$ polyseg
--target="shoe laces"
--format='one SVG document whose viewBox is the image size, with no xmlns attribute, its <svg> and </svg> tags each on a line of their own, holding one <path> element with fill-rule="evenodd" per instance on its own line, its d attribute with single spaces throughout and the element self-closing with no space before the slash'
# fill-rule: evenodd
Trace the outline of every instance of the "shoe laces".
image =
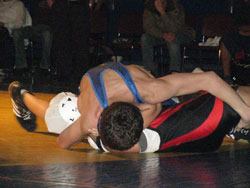
<svg viewBox="0 0 250 188">
<path fill-rule="evenodd" d="M 31 113 L 32 115 L 31 111 L 27 110 L 24 108 L 20 108 L 20 106 L 16 105 L 16 104 L 13 99 L 11 99 L 13 106 L 13 111 L 16 116 L 23 119 L 24 120 L 30 120 L 31 118 Z"/>
</svg>

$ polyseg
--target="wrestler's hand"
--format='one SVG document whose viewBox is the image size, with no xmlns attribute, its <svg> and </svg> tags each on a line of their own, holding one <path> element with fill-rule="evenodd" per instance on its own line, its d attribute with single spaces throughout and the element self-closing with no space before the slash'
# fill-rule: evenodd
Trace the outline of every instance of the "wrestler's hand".
<svg viewBox="0 0 250 188">
<path fill-rule="evenodd" d="M 242 128 L 250 129 L 250 124 L 245 122 L 243 119 L 241 119 L 237 126 L 237 131 L 238 131 Z"/>
<path fill-rule="evenodd" d="M 92 136 L 96 137 L 99 136 L 99 133 L 97 129 L 95 128 L 91 128 L 93 129 L 88 129 L 89 134 L 92 138 Z"/>
<path fill-rule="evenodd" d="M 99 135 L 98 131 L 96 130 L 98 129 L 93 128 L 92 129 L 88 129 L 89 135 L 88 133 L 89 138 L 90 136 L 91 138 L 95 143 L 96 141 L 96 140 Z"/>
</svg>

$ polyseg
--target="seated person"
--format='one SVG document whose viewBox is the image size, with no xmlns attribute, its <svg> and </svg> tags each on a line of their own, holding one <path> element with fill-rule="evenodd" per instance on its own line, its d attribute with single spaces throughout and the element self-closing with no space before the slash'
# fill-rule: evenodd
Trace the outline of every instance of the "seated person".
<svg viewBox="0 0 250 188">
<path fill-rule="evenodd" d="M 142 55 L 143 63 L 144 67 L 158 77 L 158 67 L 157 62 L 154 62 L 153 57 L 153 46 L 165 44 L 168 49 L 170 59 L 169 64 L 169 68 L 170 72 L 173 71 L 181 72 L 181 51 L 180 44 L 188 43 L 195 39 L 195 31 L 190 27 L 185 24 L 185 14 L 184 9 L 181 5 L 178 0 L 147 0 L 145 3 L 143 17 L 143 26 L 145 33 L 141 36 Z"/>
<path fill-rule="evenodd" d="M 60 134 L 57 140 L 59 144 L 62 148 L 69 148 L 79 142 L 86 136 L 91 133 L 91 129 L 97 128 L 99 117 L 103 110 L 113 103 L 119 101 L 127 102 L 135 105 L 140 109 L 143 119 L 143 128 L 148 127 L 153 120 L 158 116 L 162 109 L 162 102 L 167 100 L 175 96 L 180 96 L 197 92 L 203 90 L 208 92 L 220 98 L 232 107 L 242 118 L 239 125 L 241 127 L 250 124 L 250 108 L 235 91 L 218 76 L 213 72 L 204 72 L 197 70 L 192 73 L 182 73 L 172 74 L 158 78 L 154 78 L 149 72 L 137 65 L 129 65 L 125 66 L 120 63 L 106 63 L 89 70 L 83 77 L 80 84 L 80 93 L 78 97 L 72 94 L 62 93 L 53 98 L 51 102 L 41 100 L 30 93 L 18 82 L 14 82 L 9 86 L 9 90 L 12 100 L 15 114 L 20 124 L 28 131 L 34 131 L 36 127 L 36 116 L 46 121 L 49 130 L 54 132 Z"/>
<path fill-rule="evenodd" d="M 228 105 L 221 100 L 206 92 L 204 92 L 199 96 L 162 111 L 162 112 L 147 128 L 143 130 L 143 119 L 138 108 L 131 104 L 124 102 L 117 102 L 104 109 L 100 117 L 98 124 L 98 131 L 100 135 L 96 139 L 97 134 L 94 129 L 92 136 L 88 138 L 90 144 L 93 148 L 108 152 L 108 151 L 115 152 L 123 151 L 126 152 L 152 152 L 161 151 L 202 152 L 208 152 L 213 151 L 219 148 L 226 134 L 236 127 L 240 119 L 239 115 Z M 250 129 L 243 128 L 239 131 L 234 131 L 232 135 L 235 140 L 242 139 L 248 140 L 250 144 Z M 237 91 L 244 99 L 246 102 L 250 103 L 250 87 L 240 87 Z"/>
<path fill-rule="evenodd" d="M 49 74 L 50 64 L 50 58 L 52 43 L 52 33 L 51 28 L 52 18 L 51 11 L 46 1 L 40 1 L 40 2 L 37 9 L 36 10 L 32 20 L 32 26 L 28 26 L 13 30 L 13 38 L 15 46 L 16 53 L 15 70 L 15 76 L 19 76 L 28 71 L 28 66 L 27 61 L 24 44 L 24 39 L 30 39 L 35 36 L 40 38 L 42 45 L 42 55 L 40 63 L 40 65 L 38 65 L 38 70 L 41 74 L 42 75 L 47 75 Z"/>
<path fill-rule="evenodd" d="M 239 0 L 241 1 L 234 5 L 234 11 L 233 15 L 234 17 L 234 22 L 237 29 L 237 31 L 231 34 L 229 34 L 223 35 L 221 41 L 220 40 L 221 56 L 222 64 L 224 76 L 224 80 L 228 82 L 229 84 L 233 84 L 233 82 L 231 72 L 231 65 L 232 59 L 236 61 L 240 61 L 246 59 L 246 55 L 250 56 L 250 1 L 248 0 Z"/>
</svg>

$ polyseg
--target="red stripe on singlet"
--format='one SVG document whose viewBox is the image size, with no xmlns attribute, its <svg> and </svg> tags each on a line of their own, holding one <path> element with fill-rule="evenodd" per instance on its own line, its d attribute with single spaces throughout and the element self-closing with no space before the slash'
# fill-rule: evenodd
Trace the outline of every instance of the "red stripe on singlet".
<svg viewBox="0 0 250 188">
<path fill-rule="evenodd" d="M 164 150 L 165 149 L 173 146 L 177 146 L 183 143 L 184 143 L 200 139 L 205 137 L 212 133 L 217 127 L 220 121 L 223 114 L 223 101 L 217 98 L 216 97 L 215 103 L 213 109 L 206 120 L 198 128 L 194 130 L 189 133 L 170 141 L 166 143 L 161 146 L 160 150 Z"/>
<path fill-rule="evenodd" d="M 195 99 L 192 99 L 186 102 L 182 103 L 176 107 L 171 109 L 169 109 L 165 111 L 158 117 L 151 122 L 150 127 L 155 128 L 156 128 L 162 124 L 162 122 L 163 122 L 169 117 L 177 111 L 184 105 L 189 103 Z"/>
</svg>

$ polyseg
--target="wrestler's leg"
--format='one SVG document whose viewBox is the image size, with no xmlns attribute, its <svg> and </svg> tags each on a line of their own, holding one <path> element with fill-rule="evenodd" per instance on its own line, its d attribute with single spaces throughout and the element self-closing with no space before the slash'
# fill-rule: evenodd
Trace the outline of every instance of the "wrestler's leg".
<svg viewBox="0 0 250 188">
<path fill-rule="evenodd" d="M 44 120 L 45 116 L 45 114 L 49 106 L 49 102 L 45 100 L 40 99 L 33 95 L 27 92 L 24 92 L 23 95 L 23 99 L 25 104 L 32 113 L 33 113 L 38 117 Z"/>
<path fill-rule="evenodd" d="M 66 128 L 76 120 L 78 119 L 80 115 L 77 109 L 77 96 L 72 93 L 68 92 L 63 92 L 56 95 L 50 102 L 43 100 L 42 100 L 27 92 L 23 94 L 24 103 L 28 108 L 28 109 L 38 117 L 43 119 L 45 122 L 47 126 L 49 132 L 51 132 L 59 134 Z M 59 105 L 62 104 L 64 105 Z"/>
<path fill-rule="evenodd" d="M 237 90 L 237 92 L 243 100 L 249 107 L 250 105 L 250 87 L 248 86 L 240 86 Z M 238 132 L 241 128 L 245 128 L 249 129 L 250 127 L 250 125 L 241 126 L 240 122 L 238 126 L 237 127 Z"/>
<path fill-rule="evenodd" d="M 237 90 L 237 92 L 242 98 L 249 107 L 250 105 L 250 86 L 240 86 Z"/>
<path fill-rule="evenodd" d="M 250 144 L 250 125 L 241 126 L 240 122 L 236 127 L 231 130 L 227 136 L 232 139 L 237 141 L 238 140 L 247 140 Z M 246 104 L 250 106 L 250 87 L 248 86 L 241 86 L 236 90 L 238 94 L 239 94 Z"/>
<path fill-rule="evenodd" d="M 77 101 L 78 97 L 74 94 L 69 92 L 64 92 L 57 94 L 50 102 L 38 98 L 24 88 L 22 84 L 16 81 L 11 83 L 9 87 L 9 91 L 13 105 L 13 111 L 18 121 L 24 129 L 31 132 L 35 130 L 37 126 L 36 117 L 38 117 L 44 120 L 47 126 L 49 132 L 53 132 L 59 134 L 66 128 L 80 117 L 80 113 L 78 112 L 77 105 Z"/>
<path fill-rule="evenodd" d="M 17 81 L 15 81 L 10 84 L 8 89 L 11 97 L 11 99 L 13 106 L 13 111 L 16 117 L 16 118 L 23 128 L 30 132 L 34 131 L 36 129 L 37 125 L 36 120 L 36 115 L 40 118 L 44 119 L 44 112 L 48 105 L 41 100 L 35 100 L 36 98 L 30 92 L 26 90 L 22 84 Z M 41 106 L 44 108 L 40 109 Z M 30 101 L 32 102 L 30 104 L 29 100 Z M 43 105 L 40 105 L 40 103 L 43 104 Z"/>
<path fill-rule="evenodd" d="M 68 105 L 67 106 L 64 116 L 71 114 L 71 117 L 78 117 L 78 110 L 76 113 L 77 105 L 76 101 L 77 99 L 77 95 L 76 97 L 73 93 L 67 92 L 63 92 L 58 94 L 49 102 L 45 100 L 40 99 L 33 95 L 27 92 L 23 94 L 24 103 L 28 108 L 28 109 L 38 117 L 44 120 L 46 120 L 46 116 L 48 116 L 48 114 L 46 114 L 48 111 L 49 109 L 51 112 L 51 108 L 57 108 L 58 104 L 66 97 L 70 97 L 71 99 L 71 100 L 67 102 Z M 71 112 L 73 108 L 75 110 L 72 116 Z M 72 102 L 73 103 L 69 104 L 68 103 Z M 69 109 L 69 112 L 66 111 Z M 64 104 L 66 104 L 66 101 L 65 102 Z M 47 120 L 46 123 L 48 123 Z"/>
<path fill-rule="evenodd" d="M 47 126 L 49 132 L 60 134 L 62 131 L 79 118 L 80 114 L 77 109 L 77 96 L 72 93 L 68 92 L 62 92 L 58 94 L 49 102 L 45 100 L 42 100 L 31 94 L 27 92 L 26 91 L 23 95 L 24 102 L 28 109 L 38 117 L 43 119 L 45 122 Z"/>
</svg>

